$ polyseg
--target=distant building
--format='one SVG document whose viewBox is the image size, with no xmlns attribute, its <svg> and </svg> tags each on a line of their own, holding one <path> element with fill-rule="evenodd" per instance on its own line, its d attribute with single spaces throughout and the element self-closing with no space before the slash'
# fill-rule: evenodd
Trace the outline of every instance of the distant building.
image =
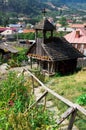
<svg viewBox="0 0 86 130">
<path fill-rule="evenodd" d="M 6 27 L 0 27 L 0 33 L 1 33 L 6 30 Z"/>
<path fill-rule="evenodd" d="M 64 37 L 68 42 L 72 44 L 72 46 L 73 46 L 80 51 L 80 52 L 86 56 L 86 29 L 84 28 L 82 29 L 77 29 L 70 33 L 64 36 Z"/>
<path fill-rule="evenodd" d="M 85 24 L 70 24 L 69 26 L 74 29 L 83 28 L 84 28 Z"/>
<path fill-rule="evenodd" d="M 16 28 L 12 28 L 10 27 L 11 28 L 7 27 L 0 27 L 0 33 L 5 32 L 3 31 L 9 30 L 16 31 Z"/>
<path fill-rule="evenodd" d="M 1 31 L 2 41 L 5 41 L 9 39 L 10 40 L 14 40 L 14 38 L 15 40 L 14 35 L 16 32 L 14 28 L 5 28 L 5 29 L 2 33 Z"/>
<path fill-rule="evenodd" d="M 14 47 L 4 42 L 5 43 L 1 43 L 0 46 L 0 58 L 6 61 L 11 58 L 11 54 L 16 55 L 18 52 Z"/>
<path fill-rule="evenodd" d="M 23 33 L 35 33 L 35 30 L 33 29 L 25 29 L 24 28 Z"/>
<path fill-rule="evenodd" d="M 75 29 L 68 27 L 60 27 L 56 30 L 59 32 L 71 32 Z"/>
<path fill-rule="evenodd" d="M 1 33 L 1 35 L 6 36 L 15 34 L 15 31 L 11 30 L 12 29 L 8 29 L 4 31 Z"/>
<path fill-rule="evenodd" d="M 25 27 L 25 23 L 20 23 L 20 22 L 17 24 L 9 24 L 10 29 L 11 28 L 15 28 L 17 32 L 20 30 L 24 29 Z"/>
</svg>

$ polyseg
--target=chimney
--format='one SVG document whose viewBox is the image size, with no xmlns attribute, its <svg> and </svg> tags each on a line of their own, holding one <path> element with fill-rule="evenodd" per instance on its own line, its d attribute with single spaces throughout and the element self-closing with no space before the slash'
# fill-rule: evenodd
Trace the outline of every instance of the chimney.
<svg viewBox="0 0 86 130">
<path fill-rule="evenodd" d="M 75 36 L 75 38 L 79 38 L 80 36 L 80 32 L 81 31 L 77 30 Z"/>
<path fill-rule="evenodd" d="M 86 25 L 85 23 L 84 28 L 86 31 Z"/>
</svg>

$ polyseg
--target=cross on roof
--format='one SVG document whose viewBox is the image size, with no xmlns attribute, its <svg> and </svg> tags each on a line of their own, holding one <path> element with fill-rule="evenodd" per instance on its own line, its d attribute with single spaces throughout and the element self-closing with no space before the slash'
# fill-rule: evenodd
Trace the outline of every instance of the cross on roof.
<svg viewBox="0 0 86 130">
<path fill-rule="evenodd" d="M 47 14 L 45 7 L 42 11 L 42 12 L 45 17 L 46 12 Z"/>
</svg>

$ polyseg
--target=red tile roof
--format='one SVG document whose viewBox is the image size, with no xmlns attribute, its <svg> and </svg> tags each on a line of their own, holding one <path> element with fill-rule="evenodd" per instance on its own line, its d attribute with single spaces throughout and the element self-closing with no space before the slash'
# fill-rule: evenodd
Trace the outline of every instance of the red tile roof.
<svg viewBox="0 0 86 130">
<path fill-rule="evenodd" d="M 72 32 L 64 36 L 64 37 L 68 42 L 73 43 L 86 43 L 86 29 L 82 28 L 84 29 L 79 29 L 75 30 Z M 76 33 L 79 32 L 79 36 L 76 36 Z"/>
<path fill-rule="evenodd" d="M 25 29 L 24 28 L 23 33 L 32 33 L 30 32 L 34 33 L 36 31 L 33 29 Z"/>
<path fill-rule="evenodd" d="M 4 27 L 0 27 L 0 32 L 2 32 L 9 29 L 10 30 L 16 31 L 16 29 L 14 28 Z"/>
<path fill-rule="evenodd" d="M 84 26 L 84 24 L 70 24 L 70 27 L 73 28 L 83 28 Z"/>
</svg>

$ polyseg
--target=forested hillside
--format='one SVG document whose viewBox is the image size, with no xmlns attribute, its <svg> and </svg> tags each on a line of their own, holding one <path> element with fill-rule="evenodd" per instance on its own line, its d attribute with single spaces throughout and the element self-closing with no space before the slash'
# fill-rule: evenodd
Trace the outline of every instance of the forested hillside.
<svg viewBox="0 0 86 130">
<path fill-rule="evenodd" d="M 32 14 L 36 14 L 34 15 L 38 14 L 40 9 L 44 7 L 43 6 L 39 1 L 35 0 L 9 0 L 8 3 L 9 10 L 11 10 L 15 12 L 19 13 L 30 14 L 28 13 Z"/>
<path fill-rule="evenodd" d="M 1 2 L 0 3 L 0 9 L 1 11 L 5 11 L 5 10 L 9 12 L 11 12 L 9 11 L 13 12 L 29 15 L 30 13 L 30 16 L 36 15 L 40 13 L 40 9 L 41 10 L 44 8 L 49 8 L 49 6 L 45 3 L 44 3 L 39 0 L 9 0 L 5 2 L 3 2 L 4 0 Z"/>
<path fill-rule="evenodd" d="M 13 23 L 17 22 L 18 18 L 20 17 L 27 16 L 25 17 L 29 18 L 29 22 L 33 24 L 34 24 L 39 21 L 42 15 L 42 11 L 45 7 L 47 11 L 47 16 L 53 17 L 55 19 L 57 15 L 62 15 L 60 14 L 64 15 L 68 13 L 69 14 L 73 13 L 77 14 L 77 10 L 79 15 L 82 15 L 82 13 L 85 13 L 86 7 L 86 1 L 84 0 L 69 0 L 71 1 L 67 0 L 0 0 L 0 25 L 6 26 L 7 25 L 9 24 L 7 23 Z M 64 5 L 67 6 L 68 10 L 60 11 L 59 8 L 63 10 Z M 76 7 L 75 5 L 76 2 Z"/>
<path fill-rule="evenodd" d="M 36 15 L 39 14 L 40 10 L 43 8 L 47 8 L 51 10 L 52 10 L 52 7 L 50 6 L 49 5 L 47 2 L 51 2 L 52 4 L 56 6 L 60 6 L 61 4 L 76 3 L 86 3 L 86 0 L 69 0 L 71 1 L 67 0 L 31 0 L 33 1 L 29 0 L 7 0 L 7 3 L 5 4 L 4 5 L 5 8 L 1 8 L 3 9 L 1 10 L 6 9 L 7 6 L 9 12 L 10 11 L 11 11 L 19 13 L 27 14 L 34 15 L 32 14 Z M 3 3 L 1 3 L 0 6 L 4 7 L 3 6 Z"/>
<path fill-rule="evenodd" d="M 5 11 L 3 10 L 10 11 L 18 13 L 26 14 L 31 16 L 35 15 L 40 14 L 40 10 L 44 9 L 42 8 L 47 8 L 48 10 L 52 10 L 53 9 L 52 6 L 51 6 L 47 3 L 52 2 L 50 3 L 56 6 L 59 6 L 64 4 L 73 3 L 71 4 L 78 3 L 86 3 L 86 0 L 69 0 L 71 1 L 67 0 L 4 0 L 0 1 L 0 10 Z"/>
<path fill-rule="evenodd" d="M 41 0 L 39 1 L 46 2 L 50 2 L 57 3 L 55 2 L 59 3 L 57 2 L 66 3 L 86 3 L 86 0 Z"/>
</svg>

